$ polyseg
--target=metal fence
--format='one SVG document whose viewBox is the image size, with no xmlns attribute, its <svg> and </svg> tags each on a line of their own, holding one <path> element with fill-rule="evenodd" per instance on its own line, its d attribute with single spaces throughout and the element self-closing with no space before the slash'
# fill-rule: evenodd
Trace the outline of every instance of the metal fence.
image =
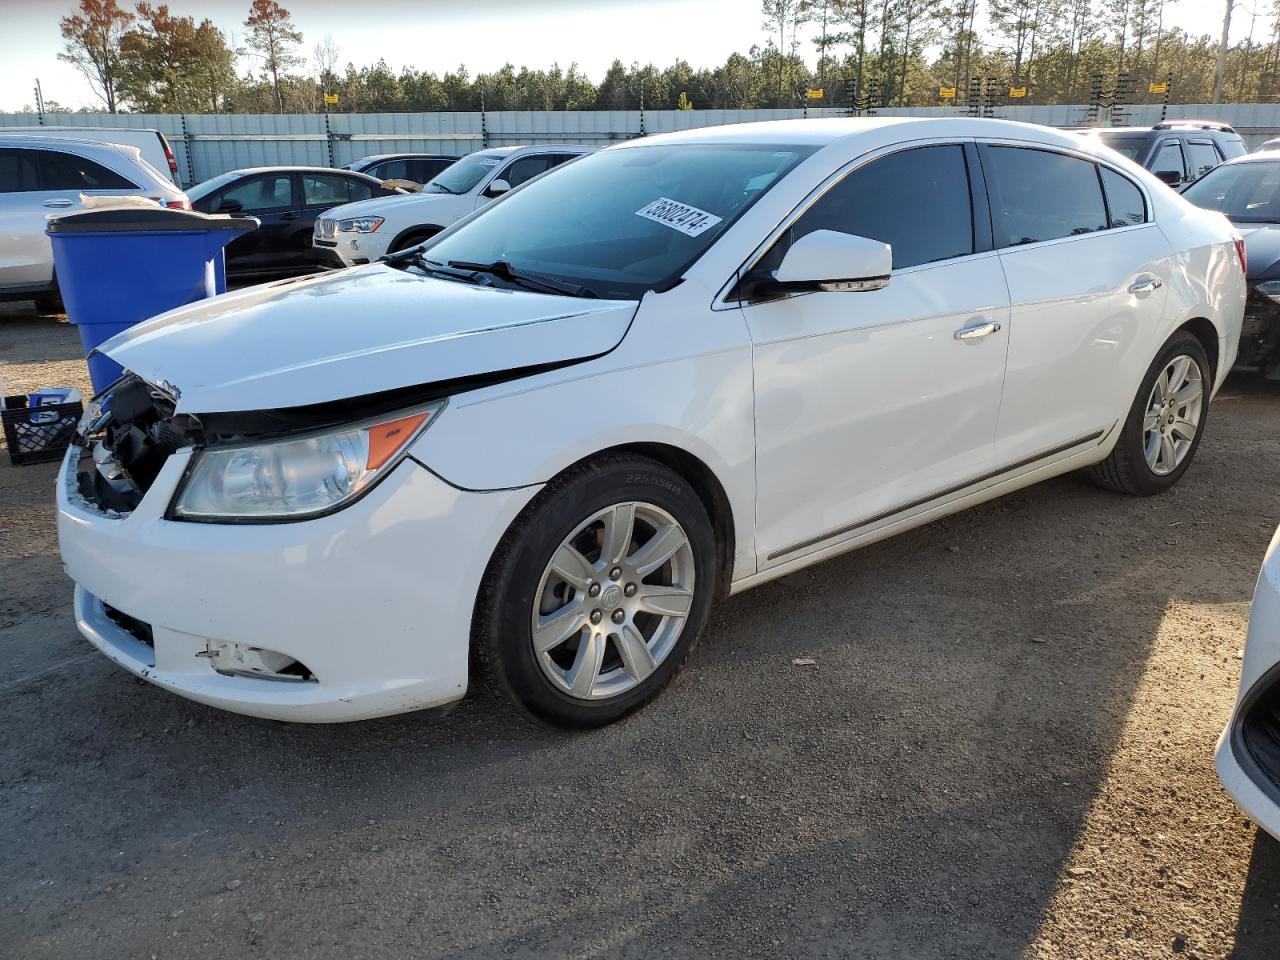
<svg viewBox="0 0 1280 960">
<path fill-rule="evenodd" d="M 0 127 L 48 125 L 147 128 L 161 130 L 173 145 L 184 187 L 233 169 L 274 164 L 340 166 L 373 153 L 426 152 L 460 156 L 485 147 L 532 143 L 571 143 L 601 146 L 654 133 L 763 120 L 849 116 L 849 111 L 839 108 L 749 110 L 694 110 L 402 113 L 374 114 L 47 114 L 0 114 Z M 1167 107 L 1167 118 L 1209 118 L 1233 124 L 1251 146 L 1280 133 L 1280 104 L 1186 104 Z M 1083 126 L 1089 118 L 1089 107 L 1082 105 L 1001 107 L 996 116 L 1059 127 Z M 878 108 L 880 116 L 955 116 L 965 114 L 961 107 Z M 1161 105 L 1125 106 L 1123 122 L 1150 126 L 1162 117 Z M 1109 119 L 1104 109 L 1098 122 Z"/>
</svg>

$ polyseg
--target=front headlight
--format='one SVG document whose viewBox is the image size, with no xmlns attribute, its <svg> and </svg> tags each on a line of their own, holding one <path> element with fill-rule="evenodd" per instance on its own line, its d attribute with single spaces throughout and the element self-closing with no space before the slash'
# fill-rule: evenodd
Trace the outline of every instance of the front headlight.
<svg viewBox="0 0 1280 960">
<path fill-rule="evenodd" d="M 1258 292 L 1275 303 L 1280 304 L 1280 280 L 1273 280 L 1258 284 L 1255 288 Z"/>
<path fill-rule="evenodd" d="M 172 519 L 222 522 L 299 520 L 334 511 L 358 498 L 399 463 L 414 440 L 439 416 L 446 403 L 442 400 L 414 411 L 324 431 L 258 443 L 206 449 L 197 454 L 169 512 Z"/>
<path fill-rule="evenodd" d="M 376 231 L 384 222 L 384 218 L 371 216 L 362 216 L 337 221 L 337 230 L 341 232 L 350 232 L 367 234 Z"/>
</svg>

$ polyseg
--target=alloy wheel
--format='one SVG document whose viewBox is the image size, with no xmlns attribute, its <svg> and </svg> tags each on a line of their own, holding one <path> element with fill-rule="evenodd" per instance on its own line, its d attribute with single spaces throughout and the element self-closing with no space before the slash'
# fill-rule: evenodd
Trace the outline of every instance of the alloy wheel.
<svg viewBox="0 0 1280 960">
<path fill-rule="evenodd" d="M 1179 355 L 1172 358 L 1157 378 L 1150 394 L 1143 423 L 1144 454 L 1148 466 L 1155 475 L 1164 476 L 1174 471 L 1183 462 L 1194 443 L 1200 425 L 1204 401 L 1204 386 L 1199 365 L 1191 356 Z"/>
<path fill-rule="evenodd" d="M 580 700 L 602 700 L 623 694 L 648 678 L 675 648 L 694 602 L 695 562 L 688 535 L 671 514 L 652 504 L 631 501 L 612 505 L 587 518 L 561 543 L 546 566 L 535 594 L 531 623 L 534 654 L 545 676 L 561 691 Z"/>
</svg>

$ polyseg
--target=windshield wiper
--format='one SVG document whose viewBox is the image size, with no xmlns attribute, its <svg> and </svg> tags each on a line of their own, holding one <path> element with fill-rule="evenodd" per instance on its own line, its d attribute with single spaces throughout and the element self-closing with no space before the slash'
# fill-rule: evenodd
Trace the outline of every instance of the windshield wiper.
<svg viewBox="0 0 1280 960">
<path fill-rule="evenodd" d="M 482 281 L 477 275 L 475 271 L 455 269 L 427 258 L 424 251 L 418 247 L 413 247 L 385 256 L 379 260 L 393 266 L 399 266 L 403 264 L 411 264 L 428 274 L 476 285 L 491 285 L 489 281 Z"/>
<path fill-rule="evenodd" d="M 489 263 L 450 260 L 447 266 L 460 270 L 467 270 L 476 273 L 486 273 L 531 289 L 577 297 L 598 298 L 598 294 L 584 286 L 535 272 L 517 270 L 507 261 L 499 260 Z"/>
</svg>

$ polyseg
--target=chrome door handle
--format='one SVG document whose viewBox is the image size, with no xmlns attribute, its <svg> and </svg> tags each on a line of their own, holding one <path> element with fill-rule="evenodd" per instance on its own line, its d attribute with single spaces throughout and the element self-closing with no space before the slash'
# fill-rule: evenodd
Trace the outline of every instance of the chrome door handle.
<svg viewBox="0 0 1280 960">
<path fill-rule="evenodd" d="M 1151 292 L 1162 287 L 1163 283 L 1161 279 L 1157 277 L 1145 277 L 1132 283 L 1128 289 L 1131 294 L 1139 295 Z"/>
<path fill-rule="evenodd" d="M 61 208 L 70 207 L 75 203 L 72 200 L 63 198 L 55 198 L 43 202 L 43 206 L 51 208 Z"/>
<path fill-rule="evenodd" d="M 954 332 L 954 339 L 962 341 L 972 341 L 982 339 L 1001 330 L 1001 323 L 988 319 L 980 319 Z"/>
</svg>

